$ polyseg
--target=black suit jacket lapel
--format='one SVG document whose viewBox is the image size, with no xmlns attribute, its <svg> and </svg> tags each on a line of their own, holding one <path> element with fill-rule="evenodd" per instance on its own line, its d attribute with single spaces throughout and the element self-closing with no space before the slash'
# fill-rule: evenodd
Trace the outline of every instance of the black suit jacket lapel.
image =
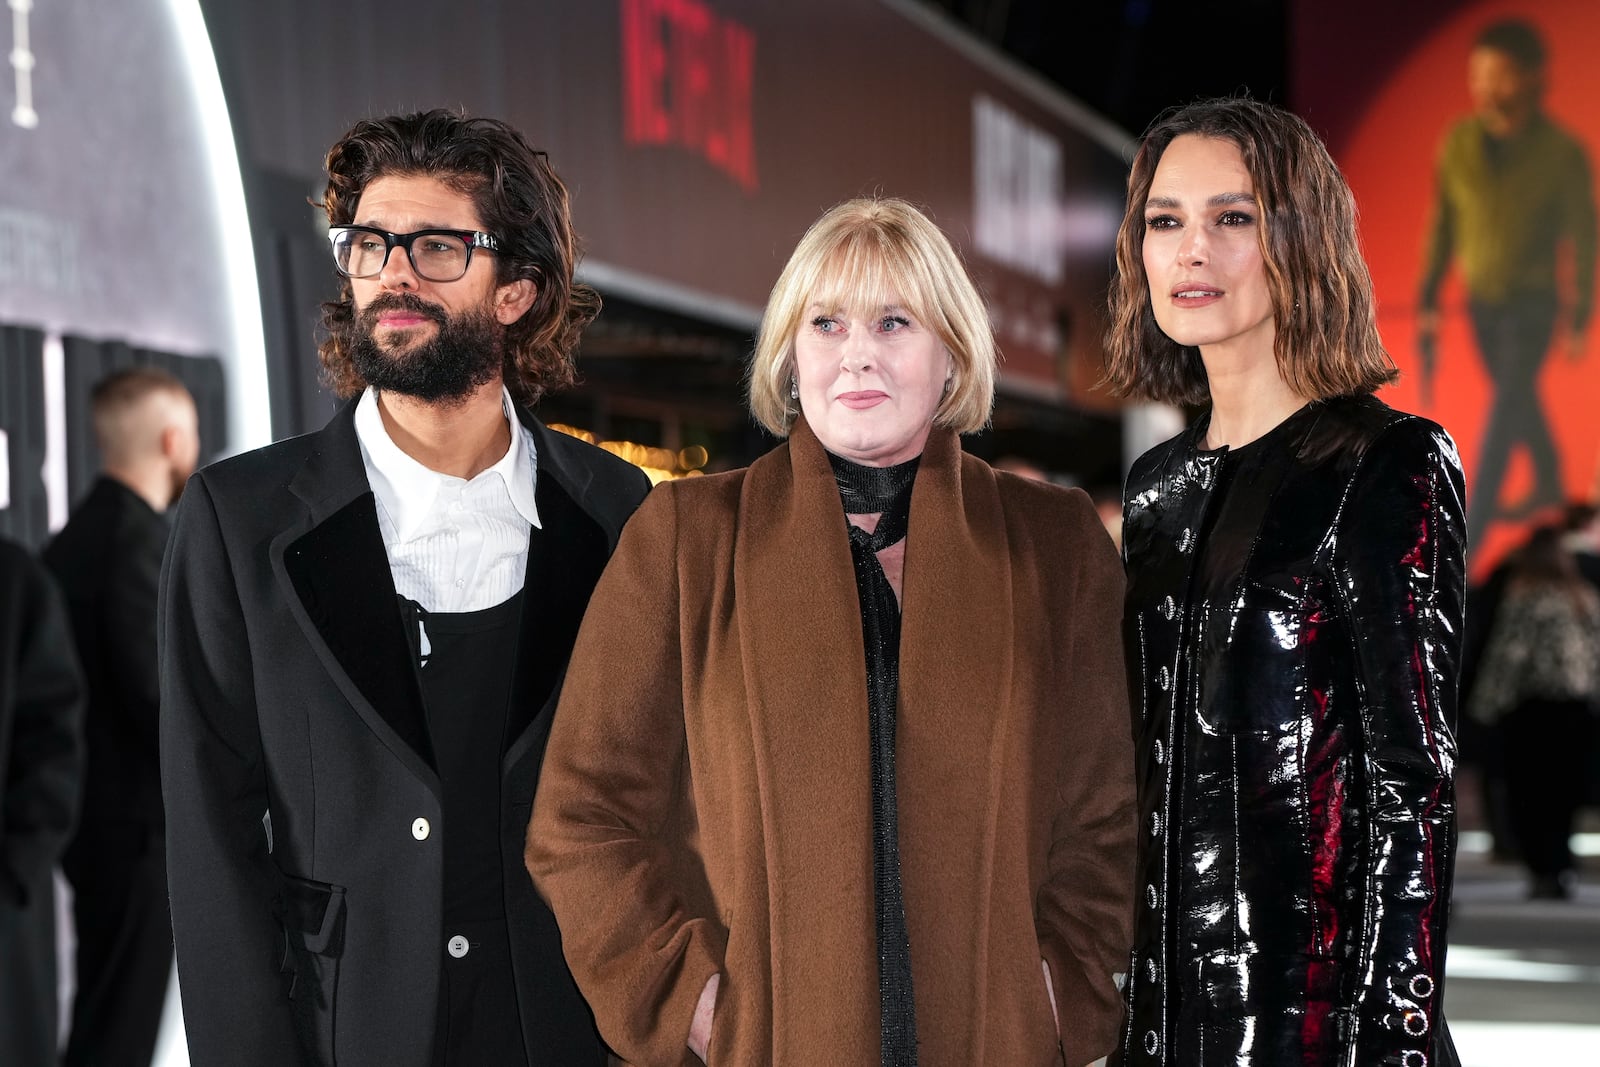
<svg viewBox="0 0 1600 1067">
<path fill-rule="evenodd" d="M 535 497 L 542 526 L 531 531 L 517 660 L 509 722 L 509 736 L 516 739 L 506 757 L 513 764 L 534 744 L 542 745 L 552 716 L 541 715 L 560 684 L 590 596 L 609 557 L 609 542 L 603 529 L 546 470 L 542 453 Z"/>
<path fill-rule="evenodd" d="M 431 746 L 412 656 L 377 519 L 375 499 L 368 484 L 354 428 L 354 403 L 343 408 L 319 435 L 319 445 L 290 484 L 291 491 L 307 504 L 307 518 L 274 538 L 272 552 L 291 610 L 332 677 L 352 706 L 382 740 L 421 779 L 437 789 Z"/>
</svg>

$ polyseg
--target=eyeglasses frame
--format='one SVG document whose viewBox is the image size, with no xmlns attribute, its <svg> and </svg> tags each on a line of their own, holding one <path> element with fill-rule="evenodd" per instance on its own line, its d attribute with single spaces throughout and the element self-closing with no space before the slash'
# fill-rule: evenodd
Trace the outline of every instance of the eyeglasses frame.
<svg viewBox="0 0 1600 1067">
<path fill-rule="evenodd" d="M 327 232 L 332 252 L 340 235 L 352 232 L 366 233 L 381 237 L 386 245 L 384 257 L 378 269 L 370 274 L 360 275 L 353 274 L 339 265 L 336 251 L 334 255 L 335 268 L 344 277 L 363 280 L 379 277 L 386 266 L 396 245 L 404 249 L 411 269 L 421 278 L 441 284 L 459 280 L 470 270 L 473 252 L 480 248 L 497 253 L 501 250 L 498 237 L 487 232 L 433 227 L 402 234 L 398 234 L 375 227 L 360 225 L 330 226 Z M 466 254 L 462 274 L 448 281 L 426 277 L 418 267 L 413 254 L 413 244 L 418 238 L 429 235 L 445 235 L 457 237 L 466 243 Z"/>
</svg>

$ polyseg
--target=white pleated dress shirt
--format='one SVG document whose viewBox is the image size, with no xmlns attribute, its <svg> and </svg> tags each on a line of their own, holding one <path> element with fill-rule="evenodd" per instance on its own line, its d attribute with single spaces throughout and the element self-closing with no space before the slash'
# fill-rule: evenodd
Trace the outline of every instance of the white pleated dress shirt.
<svg viewBox="0 0 1600 1067">
<path fill-rule="evenodd" d="M 469 480 L 434 472 L 403 452 L 387 434 L 377 404 L 377 391 L 370 386 L 358 402 L 354 421 L 365 470 L 376 499 L 378 521 L 397 592 L 432 612 L 467 612 L 492 607 L 519 592 L 524 584 L 531 528 L 540 526 L 535 500 L 536 445 L 516 416 L 509 395 L 502 387 L 503 410 L 510 426 L 510 447 L 498 462 Z"/>
</svg>

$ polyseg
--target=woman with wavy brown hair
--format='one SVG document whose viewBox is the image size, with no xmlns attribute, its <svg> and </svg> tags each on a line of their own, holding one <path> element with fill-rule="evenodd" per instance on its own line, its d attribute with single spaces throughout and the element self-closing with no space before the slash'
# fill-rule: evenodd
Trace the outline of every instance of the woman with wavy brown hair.
<svg viewBox="0 0 1600 1067">
<path fill-rule="evenodd" d="M 1245 98 L 1199 102 L 1167 114 L 1146 133 L 1131 170 L 1127 211 L 1118 236 L 1108 380 L 1125 395 L 1207 407 L 1191 428 L 1136 461 L 1125 489 L 1124 551 L 1129 583 L 1124 622 L 1136 734 L 1141 823 L 1135 936 L 1125 991 L 1128 1011 L 1115 1063 L 1127 1065 L 1452 1064 L 1455 1056 L 1441 1014 L 1446 922 L 1454 853 L 1453 724 L 1464 584 L 1463 481 L 1453 443 L 1437 424 L 1392 410 L 1371 394 L 1396 376 L 1375 328 L 1370 277 L 1359 251 L 1352 194 L 1323 145 L 1300 118 Z"/>
</svg>

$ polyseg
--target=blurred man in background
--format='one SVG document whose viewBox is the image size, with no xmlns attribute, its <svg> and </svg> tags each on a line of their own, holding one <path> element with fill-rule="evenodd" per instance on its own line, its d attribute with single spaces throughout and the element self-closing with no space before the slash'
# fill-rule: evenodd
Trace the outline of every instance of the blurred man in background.
<svg viewBox="0 0 1600 1067">
<path fill-rule="evenodd" d="M 74 891 L 77 988 L 65 1067 L 149 1067 L 157 1037 L 173 954 L 167 897 L 165 834 L 159 774 L 156 614 L 160 569 L 169 529 L 164 513 L 195 469 L 199 453 L 197 410 L 192 397 L 176 377 L 151 367 L 116 371 L 96 385 L 90 398 L 93 424 L 103 472 L 43 555 L 65 594 L 75 639 L 88 686 L 87 763 L 81 823 L 62 865 Z"/>
<path fill-rule="evenodd" d="M 56 1060 L 56 951 L 52 870 L 71 833 L 81 786 L 83 686 L 73 651 L 69 626 L 59 596 L 44 570 L 18 545 L 0 539 L 0 1063 L 8 1067 L 54 1067 Z"/>
<path fill-rule="evenodd" d="M 1451 262 L 1460 264 L 1475 340 L 1494 390 L 1493 405 L 1472 483 L 1467 516 L 1470 543 L 1478 543 L 1486 527 L 1498 518 L 1520 519 L 1564 499 L 1558 452 L 1537 395 L 1539 373 L 1559 324 L 1559 346 L 1572 359 L 1581 358 L 1592 304 L 1596 259 L 1596 214 L 1587 155 L 1579 141 L 1542 112 L 1547 52 L 1537 29 L 1522 19 L 1506 19 L 1487 26 L 1478 36 L 1469 57 L 1468 82 L 1476 113 L 1453 126 L 1445 137 L 1437 166 L 1434 214 L 1424 259 L 1418 323 L 1425 397 L 1430 396 L 1439 323 L 1438 294 Z M 1499 499 L 1512 452 L 1519 443 L 1528 449 L 1535 481 L 1529 494 L 1502 512 Z M 1567 253 L 1573 263 L 1571 292 L 1560 292 L 1558 262 Z"/>
</svg>

